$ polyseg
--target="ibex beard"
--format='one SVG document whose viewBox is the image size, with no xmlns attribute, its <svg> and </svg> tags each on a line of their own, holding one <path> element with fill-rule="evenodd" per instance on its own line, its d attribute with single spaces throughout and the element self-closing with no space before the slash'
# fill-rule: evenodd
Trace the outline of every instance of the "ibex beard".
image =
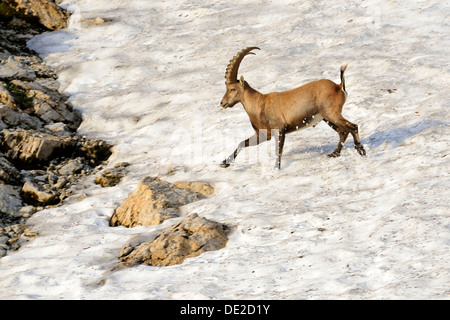
<svg viewBox="0 0 450 320">
<path fill-rule="evenodd" d="M 280 169 L 283 149 L 286 134 L 315 125 L 323 120 L 339 134 L 339 142 L 336 148 L 329 156 L 338 157 L 349 134 L 353 136 L 355 147 L 361 156 L 365 157 L 366 153 L 360 141 L 357 125 L 349 121 L 342 116 L 342 109 L 346 99 L 345 82 L 344 75 L 347 65 L 341 67 L 340 72 L 341 83 L 339 85 L 330 80 L 324 79 L 311 82 L 297 88 L 288 91 L 263 94 L 254 89 L 244 80 L 243 76 L 237 79 L 239 66 L 244 57 L 249 54 L 254 54 L 251 50 L 261 50 L 257 47 L 249 47 L 239 52 L 230 62 L 226 70 L 225 76 L 226 92 L 221 102 L 221 107 L 230 108 L 238 103 L 242 104 L 248 116 L 255 133 L 252 137 L 240 142 L 235 151 L 221 163 L 221 167 L 227 167 L 232 163 L 243 148 L 256 145 L 275 137 L 276 145 L 276 168 Z"/>
</svg>

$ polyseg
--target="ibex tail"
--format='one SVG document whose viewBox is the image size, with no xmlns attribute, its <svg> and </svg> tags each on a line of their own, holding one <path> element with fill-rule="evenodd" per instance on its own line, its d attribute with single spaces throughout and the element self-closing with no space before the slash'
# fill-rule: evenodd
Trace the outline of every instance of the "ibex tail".
<svg viewBox="0 0 450 320">
<path fill-rule="evenodd" d="M 343 91 L 346 93 L 345 86 L 345 82 L 344 73 L 348 65 L 348 64 L 341 66 L 340 71 L 340 75 L 341 83 L 340 85 Z"/>
</svg>

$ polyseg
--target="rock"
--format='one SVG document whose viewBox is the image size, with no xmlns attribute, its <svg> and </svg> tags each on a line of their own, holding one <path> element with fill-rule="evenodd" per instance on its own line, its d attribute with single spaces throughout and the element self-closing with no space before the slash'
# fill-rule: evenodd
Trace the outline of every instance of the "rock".
<svg viewBox="0 0 450 320">
<path fill-rule="evenodd" d="M 19 170 L 16 169 L 5 157 L 1 156 L 0 157 L 0 185 L 3 181 L 4 184 L 16 185 L 20 184 L 21 179 L 22 177 Z"/>
<path fill-rule="evenodd" d="M 33 109 L 33 113 L 42 120 L 45 124 L 51 124 L 55 122 L 61 122 L 67 125 L 67 127 L 74 131 L 78 128 L 81 123 L 82 119 L 81 113 L 78 111 L 73 109 L 73 107 L 67 100 L 67 96 L 60 93 L 52 88 L 52 84 L 42 85 L 39 81 L 31 82 L 26 82 L 19 80 L 14 80 L 9 83 L 17 89 L 23 92 L 23 93 L 29 100 L 30 107 Z"/>
<path fill-rule="evenodd" d="M 154 177 L 147 177 L 140 181 L 139 185 L 119 207 L 115 211 L 110 221 L 110 226 L 121 226 L 132 227 L 140 225 L 153 225 L 160 224 L 165 220 L 179 216 L 179 207 L 201 199 L 205 196 L 197 192 L 184 188 L 180 188 L 173 184 Z"/>
<path fill-rule="evenodd" d="M 0 258 L 4 257 L 5 255 L 6 257 L 7 251 L 9 249 L 8 247 L 4 248 L 2 244 L 0 242 Z"/>
<path fill-rule="evenodd" d="M 201 182 L 197 181 L 193 182 L 188 182 L 180 181 L 174 183 L 177 187 L 181 188 L 188 189 L 201 194 L 205 196 L 210 195 L 214 193 L 214 188 L 209 184 L 205 182 Z"/>
<path fill-rule="evenodd" d="M 68 179 L 67 179 L 64 177 L 59 177 L 54 185 L 54 186 L 57 190 L 61 189 L 66 186 L 67 182 L 68 184 Z"/>
<path fill-rule="evenodd" d="M 14 220 L 17 216 L 17 212 L 22 208 L 23 204 L 19 193 L 18 188 L 8 185 L 0 184 L 0 220 L 8 218 Z"/>
<path fill-rule="evenodd" d="M 0 79 L 6 81 L 17 79 L 28 81 L 32 81 L 36 79 L 36 74 L 33 69 L 21 64 L 20 62 L 14 59 L 14 56 L 10 56 L 4 64 L 0 64 Z"/>
<path fill-rule="evenodd" d="M 45 0 L 2 0 L 5 2 L 12 8 L 23 16 L 31 21 L 37 20 L 40 24 L 51 30 L 56 30 L 68 27 L 67 26 L 67 22 L 69 15 L 67 11 L 60 7 L 56 5 L 55 1 Z"/>
<path fill-rule="evenodd" d="M 80 155 L 91 160 L 94 165 L 98 165 L 109 157 L 112 153 L 112 146 L 109 144 L 101 140 L 83 140 L 80 144 L 78 150 Z"/>
<path fill-rule="evenodd" d="M 75 147 L 75 142 L 69 138 L 63 138 L 45 133 L 41 133 L 30 130 L 10 130 L 6 129 L 2 131 L 3 135 L 2 141 L 0 141 L 0 145 L 4 151 L 8 159 L 14 162 L 18 162 L 24 166 L 32 166 L 39 165 L 57 157 L 63 156 L 67 153 L 73 152 Z"/>
<path fill-rule="evenodd" d="M 62 135 L 67 135 L 65 134 L 69 131 L 66 125 L 62 122 L 57 122 L 55 123 L 51 123 L 47 125 L 44 126 L 44 128 L 50 131 L 55 134 L 60 134 L 65 133 Z"/>
<path fill-rule="evenodd" d="M 88 24 L 95 25 L 99 25 L 105 23 L 106 21 L 110 21 L 110 19 L 106 19 L 99 17 L 95 17 L 97 18 L 92 18 L 82 19 L 82 22 L 84 22 Z"/>
<path fill-rule="evenodd" d="M 138 264 L 142 264 L 154 266 L 168 266 L 182 263 L 187 258 L 195 257 L 207 251 L 218 250 L 225 247 L 228 240 L 227 234 L 231 231 L 226 225 L 206 219 L 195 214 L 191 214 L 179 223 L 166 229 L 152 241 L 142 243 L 131 249 L 129 245 L 122 249 L 120 259 L 123 266 Z"/>
<path fill-rule="evenodd" d="M 6 83 L 0 81 L 0 103 L 4 104 L 12 108 L 18 108 L 16 103 L 15 99 L 12 94 L 8 91 Z"/>
<path fill-rule="evenodd" d="M 14 249 L 16 246 L 11 245 L 17 240 L 19 236 L 13 231 L 17 229 L 17 222 L 23 221 L 21 216 L 20 211 L 23 205 L 19 192 L 19 188 L 8 185 L 4 185 L 0 184 L 0 250 L 0 257 L 6 254 L 6 250 Z M 5 252 L 2 252 L 3 249 Z"/>
<path fill-rule="evenodd" d="M 31 55 L 33 54 L 31 50 L 27 47 L 27 42 L 34 36 L 44 31 L 44 28 L 35 28 L 28 25 L 18 26 L 15 24 L 7 22 L 7 19 L 3 20 L 1 14 L 1 9 L 7 5 L 0 3 L 0 30 L 1 28 L 0 37 L 0 60 L 6 61 L 12 55 L 21 55 L 19 56 Z"/>
<path fill-rule="evenodd" d="M 115 163 L 114 168 L 120 168 L 122 169 L 129 166 L 131 164 L 127 162 L 121 162 L 116 164 Z"/>
<path fill-rule="evenodd" d="M 78 159 L 71 159 L 58 170 L 61 175 L 66 176 L 75 174 L 80 173 L 84 166 L 84 164 L 81 158 L 76 158 Z"/>
<path fill-rule="evenodd" d="M 0 129 L 11 128 L 34 129 L 38 129 L 42 128 L 42 122 L 37 118 L 31 116 L 19 109 L 14 108 L 10 106 L 0 103 Z"/>
<path fill-rule="evenodd" d="M 19 210 L 19 214 L 23 217 L 28 218 L 33 214 L 36 212 L 36 208 L 34 206 L 30 205 L 26 205 Z"/>
<path fill-rule="evenodd" d="M 59 195 L 55 192 L 51 190 L 46 190 L 36 183 L 31 181 L 27 181 L 23 186 L 21 191 L 22 197 L 28 203 L 40 205 L 44 206 L 56 204 L 60 202 Z"/>
<path fill-rule="evenodd" d="M 48 30 L 25 17 L 34 15 L 32 7 L 45 6 L 53 2 L 46 0 L 3 0 L 0 4 L 0 222 L 0 236 L 7 240 L 0 243 L 0 257 L 6 254 L 6 250 L 18 249 L 20 234 L 15 232 L 23 227 L 27 219 L 46 206 L 56 204 L 73 195 L 80 200 L 85 195 L 78 181 L 93 172 L 95 166 L 103 163 L 112 153 L 112 146 L 100 140 L 93 140 L 77 135 L 76 131 L 82 120 L 81 113 L 73 108 L 69 100 L 69 95 L 60 92 L 56 74 L 31 50 L 27 46 L 27 42 L 36 35 Z M 10 10 L 11 16 L 5 18 L 5 8 L 9 9 L 7 2 L 17 9 L 23 5 L 30 6 L 21 14 Z M 52 14 L 52 9 L 40 13 L 40 19 Z M 35 236 L 33 232 L 27 232 L 25 236 Z"/>
<path fill-rule="evenodd" d="M 36 232 L 31 231 L 27 229 L 25 229 L 23 233 L 24 236 L 30 238 L 37 237 L 38 235 L 38 233 Z"/>
<path fill-rule="evenodd" d="M 124 176 L 124 172 L 123 168 L 108 168 L 101 172 L 96 175 L 94 183 L 101 185 L 103 187 L 111 187 L 117 185 L 121 180 Z"/>
<path fill-rule="evenodd" d="M 114 165 L 114 168 L 108 168 L 101 172 L 96 175 L 94 183 L 101 185 L 103 187 L 109 187 L 117 185 L 125 175 L 125 168 L 129 166 L 129 162 L 121 162 Z"/>
</svg>

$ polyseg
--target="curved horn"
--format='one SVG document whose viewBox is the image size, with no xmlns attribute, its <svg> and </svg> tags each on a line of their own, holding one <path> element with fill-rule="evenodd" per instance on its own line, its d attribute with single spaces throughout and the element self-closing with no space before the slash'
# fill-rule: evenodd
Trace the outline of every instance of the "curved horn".
<svg viewBox="0 0 450 320">
<path fill-rule="evenodd" d="M 249 54 L 255 54 L 249 51 L 256 49 L 260 50 L 260 48 L 256 47 L 249 47 L 245 49 L 244 49 L 237 54 L 230 62 L 227 67 L 225 75 L 226 83 L 233 83 L 237 82 L 237 79 L 238 69 L 241 62 L 244 57 Z"/>
</svg>

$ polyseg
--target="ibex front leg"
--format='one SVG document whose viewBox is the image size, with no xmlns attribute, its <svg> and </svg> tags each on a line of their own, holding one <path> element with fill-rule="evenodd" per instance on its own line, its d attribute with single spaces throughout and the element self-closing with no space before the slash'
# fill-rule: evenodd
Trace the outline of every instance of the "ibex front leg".
<svg viewBox="0 0 450 320">
<path fill-rule="evenodd" d="M 220 164 L 220 166 L 224 168 L 228 167 L 231 163 L 233 163 L 240 151 L 244 148 L 251 146 L 255 146 L 265 141 L 270 140 L 270 133 L 265 130 L 256 130 L 255 134 L 249 138 L 239 143 L 239 144 L 235 151 Z"/>
<path fill-rule="evenodd" d="M 277 157 L 276 164 L 276 168 L 280 169 L 281 163 L 281 159 L 284 145 L 285 137 L 285 130 L 281 129 L 279 130 L 278 131 L 278 135 L 275 135 L 276 139 L 276 147 Z"/>
</svg>

